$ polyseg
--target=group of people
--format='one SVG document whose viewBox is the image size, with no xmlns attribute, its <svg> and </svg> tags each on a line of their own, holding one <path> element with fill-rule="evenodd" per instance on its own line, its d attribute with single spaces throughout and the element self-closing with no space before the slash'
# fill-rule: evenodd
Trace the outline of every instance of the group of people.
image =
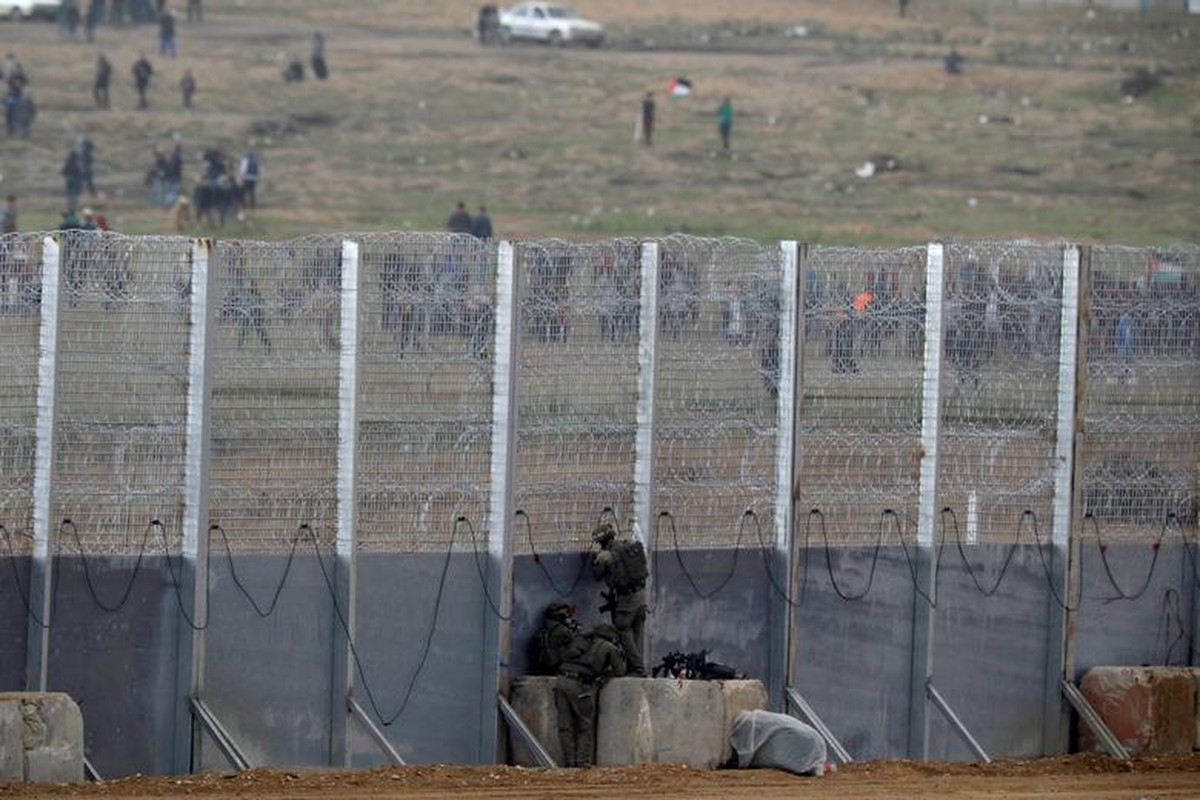
<svg viewBox="0 0 1200 800">
<path fill-rule="evenodd" d="M 447 220 L 446 227 L 450 233 L 468 234 L 484 240 L 493 239 L 493 231 L 492 222 L 485 206 L 480 205 L 476 214 L 472 215 L 468 210 L 465 203 L 460 200 Z"/>
<path fill-rule="evenodd" d="M 145 110 L 149 108 L 148 96 L 155 73 L 154 66 L 143 51 L 132 65 L 130 71 L 138 98 L 137 109 Z M 104 53 L 100 53 L 97 58 L 93 86 L 93 99 L 99 109 L 110 109 L 110 89 L 114 68 L 112 63 Z M 197 81 L 191 69 L 185 69 L 179 83 L 182 100 L 182 107 L 186 110 L 191 110 L 195 93 L 197 89 Z"/>
<path fill-rule="evenodd" d="M 592 575 L 607 585 L 600 611 L 610 613 L 610 622 L 600 623 L 585 633 L 575 616 L 575 607 L 565 601 L 552 602 L 544 611 L 542 625 L 534 638 L 533 667 L 535 671 L 556 676 L 553 688 L 558 724 L 558 731 L 564 767 L 587 767 L 595 762 L 595 730 L 598 693 L 606 680 L 627 675 L 646 676 L 642 646 L 647 610 L 645 588 L 648 572 L 644 546 L 636 540 L 617 539 L 614 526 L 603 522 L 593 531 L 592 540 L 599 548 L 592 556 Z"/>
<path fill-rule="evenodd" d="M 656 124 L 657 108 L 654 91 L 647 91 L 642 98 L 635 138 L 644 146 L 651 147 Z M 733 105 L 731 96 L 725 95 L 718 107 L 716 113 L 717 128 L 722 151 L 728 153 L 731 148 L 731 141 L 734 117 Z"/>
<path fill-rule="evenodd" d="M 310 63 L 313 75 L 319 80 L 326 80 L 329 75 L 329 69 L 325 53 L 325 40 L 322 33 L 317 32 L 313 34 L 311 42 Z M 288 63 L 283 72 L 284 81 L 290 83 L 303 81 L 305 76 L 305 65 L 298 57 L 293 57 Z"/>
<path fill-rule="evenodd" d="M 124 25 L 127 20 L 136 23 L 159 21 L 161 35 L 164 30 L 174 34 L 174 15 L 167 5 L 166 0 L 92 0 L 86 0 L 86 11 L 83 7 L 85 0 L 61 0 L 57 14 L 57 21 L 61 36 L 67 39 L 74 39 L 82 25 L 87 42 L 93 41 L 96 27 L 106 22 L 116 26 Z M 186 15 L 189 22 L 203 21 L 203 0 L 186 0 Z"/>
</svg>

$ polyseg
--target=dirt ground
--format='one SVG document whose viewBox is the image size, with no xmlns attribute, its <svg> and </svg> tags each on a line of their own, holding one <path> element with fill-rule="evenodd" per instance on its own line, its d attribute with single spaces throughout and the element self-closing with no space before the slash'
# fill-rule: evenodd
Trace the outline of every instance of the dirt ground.
<svg viewBox="0 0 1200 800">
<path fill-rule="evenodd" d="M 1097 755 L 1082 755 L 1026 762 L 1009 762 L 986 765 L 878 761 L 847 765 L 823 778 L 804 778 L 772 770 L 701 771 L 673 765 L 577 770 L 550 770 L 509 767 L 428 766 L 378 769 L 360 772 L 294 772 L 258 769 L 236 774 L 158 778 L 138 777 L 82 785 L 0 784 L 0 798 L 96 797 L 101 798 L 173 798 L 184 797 L 273 799 L 318 797 L 329 800 L 387 797 L 424 798 L 647 798 L 678 799 L 755 797 L 759 800 L 782 798 L 957 798 L 968 800 L 1052 797 L 1061 800 L 1200 798 L 1200 753 L 1196 756 L 1135 759 L 1128 763 Z"/>
</svg>

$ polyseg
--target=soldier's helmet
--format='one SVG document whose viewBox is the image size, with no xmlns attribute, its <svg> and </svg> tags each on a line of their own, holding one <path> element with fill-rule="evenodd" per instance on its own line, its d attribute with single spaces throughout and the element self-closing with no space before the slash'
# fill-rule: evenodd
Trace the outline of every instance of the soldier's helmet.
<svg viewBox="0 0 1200 800">
<path fill-rule="evenodd" d="M 566 619 L 572 616 L 574 612 L 574 607 L 569 603 L 561 600 L 553 602 L 545 608 L 544 617 L 549 618 Z"/>
<path fill-rule="evenodd" d="M 617 630 L 611 623 L 598 623 L 593 630 L 593 634 L 597 637 L 613 643 L 617 643 L 619 638 Z"/>
<path fill-rule="evenodd" d="M 601 545 L 605 545 L 612 541 L 615 537 L 615 531 L 612 525 L 606 522 L 596 526 L 592 533 L 592 541 Z"/>
</svg>

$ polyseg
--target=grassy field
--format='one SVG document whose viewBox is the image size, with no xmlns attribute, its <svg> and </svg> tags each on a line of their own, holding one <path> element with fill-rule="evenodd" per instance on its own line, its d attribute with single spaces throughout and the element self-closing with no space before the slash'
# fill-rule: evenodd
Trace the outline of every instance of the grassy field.
<svg viewBox="0 0 1200 800">
<path fill-rule="evenodd" d="M 439 230 L 456 201 L 488 205 L 501 237 L 656 235 L 674 231 L 830 243 L 918 243 L 937 237 L 1026 237 L 1151 245 L 1196 240 L 1200 201 L 1200 17 L 1165 11 L 1143 16 L 1082 8 L 1020 9 L 1010 3 L 918 0 L 905 20 L 884 0 L 745 0 L 733 7 L 718 0 L 588 0 L 578 8 L 609 25 L 609 42 L 597 50 L 537 46 L 481 47 L 470 37 L 474 0 L 208 0 L 203 24 L 179 23 L 177 61 L 156 56 L 156 26 L 99 27 L 94 44 L 64 40 L 51 22 L 1 23 L 0 46 L 24 63 L 39 110 L 31 139 L 0 138 L 0 193 L 20 196 L 22 229 L 54 227 L 65 205 L 60 168 L 76 134 L 88 130 L 96 145 L 98 198 L 85 200 L 125 233 L 171 233 L 167 213 L 149 203 L 143 181 L 155 148 L 178 134 L 186 150 L 188 183 L 199 175 L 199 153 L 214 145 L 235 156 L 254 148 L 266 161 L 260 208 L 218 230 L 199 227 L 193 233 L 274 239 L 321 231 Z M 307 58 L 310 36 L 324 32 L 332 78 L 285 85 L 280 73 L 288 54 Z M 148 52 L 157 70 L 147 112 L 137 112 L 128 70 L 139 51 Z M 101 50 L 115 63 L 111 110 L 98 111 L 89 96 L 95 60 Z M 650 89 L 659 95 L 654 149 L 633 144 L 639 97 Z M 732 154 L 720 154 L 714 110 L 727 93 L 736 107 Z M 1130 100 L 1120 86 L 1139 67 L 1161 76 L 1161 86 Z M 854 168 L 885 153 L 898 159 L 901 169 L 863 180 Z M 193 112 L 182 112 L 177 82 L 189 67 L 199 83 Z M 946 76 L 940 60 L 952 43 L 967 57 L 964 76 Z M 668 81 L 689 76 L 697 90 L 688 98 L 667 97 Z"/>
</svg>

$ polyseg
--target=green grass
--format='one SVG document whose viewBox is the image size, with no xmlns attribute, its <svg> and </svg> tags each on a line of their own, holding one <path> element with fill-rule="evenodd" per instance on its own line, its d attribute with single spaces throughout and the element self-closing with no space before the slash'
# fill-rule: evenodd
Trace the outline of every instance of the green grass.
<svg viewBox="0 0 1200 800">
<path fill-rule="evenodd" d="M 0 24 L 0 46 L 17 53 L 30 73 L 40 109 L 33 140 L 0 139 L 0 190 L 20 195 L 23 229 L 53 227 L 63 208 L 60 167 L 75 133 L 88 128 L 97 145 L 98 204 L 121 231 L 169 233 L 167 214 L 148 205 L 142 180 L 154 147 L 181 135 L 194 179 L 200 150 L 218 145 L 234 156 L 254 147 L 266 160 L 261 209 L 223 229 L 193 228 L 193 233 L 275 239 L 322 231 L 439 230 L 456 200 L 488 205 L 501 237 L 656 235 L 675 231 L 836 244 L 909 244 L 937 236 L 1030 237 L 1146 245 L 1195 240 L 1200 196 L 1196 142 L 1200 114 L 1200 19 L 1177 13 L 1133 14 L 1016 10 L 948 0 L 924 3 L 914 17 L 901 22 L 868 0 L 748 4 L 744 16 L 715 0 L 647 5 L 595 0 L 585 10 L 610 23 L 610 44 L 603 49 L 479 48 L 466 33 L 475 6 L 460 0 L 433 6 L 408 0 L 347 4 L 266 1 L 213 6 L 203 26 L 181 25 L 179 62 L 159 60 L 150 113 L 134 113 L 126 73 L 138 49 L 153 53 L 154 27 L 101 28 L 99 44 L 116 64 L 112 112 L 95 111 L 88 93 L 97 46 L 60 41 L 53 24 Z M 312 30 L 326 34 L 332 80 L 285 86 L 279 75 L 285 53 L 305 56 Z M 659 120 L 654 149 L 632 143 L 638 100 L 647 88 L 658 92 Z M 724 94 L 732 94 L 736 111 L 733 157 L 719 155 L 714 112 Z M 1123 98 L 1119 82 L 1138 67 L 1163 71 L 1164 85 L 1131 103 Z M 185 66 L 195 70 L 200 86 L 195 114 L 179 111 L 176 84 Z M 902 170 L 863 181 L 853 170 L 885 152 L 901 160 Z M 940 70 L 940 57 L 951 41 L 967 56 L 967 74 L 951 79 Z M 697 91 L 684 100 L 665 97 L 666 83 L 678 74 L 692 77 Z M 788 35 L 797 23 L 807 26 L 807 36 Z"/>
</svg>

